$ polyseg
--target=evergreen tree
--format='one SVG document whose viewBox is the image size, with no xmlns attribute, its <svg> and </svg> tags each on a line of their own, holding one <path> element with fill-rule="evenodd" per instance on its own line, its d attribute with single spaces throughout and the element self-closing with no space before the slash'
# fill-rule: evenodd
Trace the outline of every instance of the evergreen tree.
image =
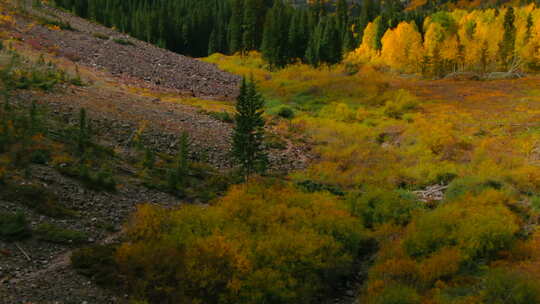
<svg viewBox="0 0 540 304">
<path fill-rule="evenodd" d="M 285 5 L 283 4 L 281 0 L 277 0 L 272 8 L 268 12 L 266 19 L 265 28 L 261 50 L 263 58 L 268 62 L 271 68 L 280 68 L 285 66 L 290 61 L 289 58 L 290 51 L 287 44 L 283 43 L 289 41 L 289 19 Z"/>
<path fill-rule="evenodd" d="M 376 28 L 377 30 L 375 40 L 375 49 L 377 50 L 381 50 L 382 48 L 382 38 L 388 29 L 388 25 L 386 16 L 384 15 L 379 15 L 374 21 L 376 24 Z"/>
<path fill-rule="evenodd" d="M 337 18 L 333 16 L 325 18 L 323 34 L 320 41 L 319 46 L 320 50 L 319 51 L 321 61 L 330 64 L 336 64 L 340 62 L 342 58 L 342 47 L 341 34 L 338 28 Z"/>
<path fill-rule="evenodd" d="M 243 0 L 232 0 L 232 15 L 230 20 L 229 31 L 229 48 L 232 54 L 242 50 L 242 45 L 243 33 L 242 29 L 243 17 Z"/>
<path fill-rule="evenodd" d="M 346 0 L 338 0 L 336 5 L 337 25 L 338 28 L 340 32 L 345 33 L 349 24 L 348 4 Z"/>
<path fill-rule="evenodd" d="M 343 42 L 342 53 L 345 54 L 354 50 L 358 45 L 353 33 L 352 30 L 346 30 L 345 35 L 343 39 Z"/>
<path fill-rule="evenodd" d="M 512 7 L 509 7 L 506 12 L 504 18 L 504 24 L 503 22 L 504 30 L 503 39 L 499 47 L 499 51 L 503 67 L 507 68 L 514 58 L 515 43 L 516 35 L 515 19 L 514 10 Z"/>
<path fill-rule="evenodd" d="M 268 159 L 263 142 L 265 121 L 262 116 L 264 112 L 263 108 L 264 104 L 264 100 L 257 90 L 253 77 L 248 83 L 244 78 L 240 89 L 240 93 L 237 99 L 235 120 L 236 124 L 233 135 L 233 148 L 232 152 L 234 157 L 240 165 L 244 176 L 247 178 L 254 173 L 264 173 L 268 164 Z"/>
<path fill-rule="evenodd" d="M 531 32 L 533 25 L 533 20 L 532 15 L 530 12 L 527 17 L 526 32 L 525 36 L 524 41 L 525 44 L 529 42 L 530 39 L 532 34 Z"/>
<path fill-rule="evenodd" d="M 321 20 L 312 33 L 306 51 L 305 57 L 305 61 L 312 66 L 317 67 L 320 65 L 322 59 L 321 55 L 321 42 L 323 38 L 324 32 L 324 24 L 322 20 Z"/>
<path fill-rule="evenodd" d="M 242 51 L 247 52 L 258 48 L 257 43 L 257 7 L 258 9 L 257 2 L 259 0 L 245 0 L 244 5 L 243 25 L 242 44 Z"/>
</svg>

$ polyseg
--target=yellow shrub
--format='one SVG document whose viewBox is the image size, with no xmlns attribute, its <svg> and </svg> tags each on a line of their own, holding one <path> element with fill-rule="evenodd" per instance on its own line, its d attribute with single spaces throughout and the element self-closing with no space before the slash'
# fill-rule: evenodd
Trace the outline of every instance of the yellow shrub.
<svg viewBox="0 0 540 304">
<path fill-rule="evenodd" d="M 308 303 L 321 292 L 332 286 L 336 279 L 351 274 L 354 259 L 360 254 L 366 240 L 365 234 L 358 219 L 351 216 L 341 204 L 328 194 L 309 194 L 283 183 L 258 180 L 252 180 L 248 186 L 235 186 L 226 196 L 211 207 L 186 206 L 173 211 L 147 205 L 141 206 L 127 227 L 129 240 L 120 247 L 117 254 L 117 260 L 130 288 L 139 292 L 139 297 L 154 302 L 237 303 L 261 303 L 273 300 L 283 303 Z"/>
<path fill-rule="evenodd" d="M 428 287 L 439 279 L 449 278 L 457 272 L 458 272 L 462 262 L 462 256 L 460 251 L 456 248 L 443 248 L 443 249 L 424 260 L 418 265 L 420 279 L 424 286 Z"/>
</svg>

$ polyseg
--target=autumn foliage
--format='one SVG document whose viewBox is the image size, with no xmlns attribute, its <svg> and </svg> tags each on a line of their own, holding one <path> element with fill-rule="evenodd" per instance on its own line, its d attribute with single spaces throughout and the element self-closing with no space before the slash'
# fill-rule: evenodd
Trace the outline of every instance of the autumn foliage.
<svg viewBox="0 0 540 304">
<path fill-rule="evenodd" d="M 396 27 L 387 30 L 381 40 L 382 48 L 377 48 L 377 35 L 380 24 L 377 19 L 366 26 L 361 45 L 347 56 L 346 62 L 355 64 L 364 63 L 387 66 L 400 72 L 439 76 L 454 72 L 464 71 L 487 72 L 520 68 L 527 71 L 537 71 L 540 60 L 540 9 L 532 4 L 524 7 L 497 9 L 471 10 L 456 9 L 448 12 L 440 11 L 426 18 L 420 28 L 413 22 L 401 22 Z M 505 26 L 505 18 L 511 23 Z M 507 14 L 511 10 L 511 14 Z"/>
<path fill-rule="evenodd" d="M 130 290 L 141 298 L 157 303 L 310 303 L 315 295 L 322 293 L 354 271 L 353 262 L 366 251 L 366 235 L 358 219 L 350 214 L 342 204 L 329 194 L 308 194 L 284 183 L 260 180 L 252 181 L 250 185 L 235 187 L 213 207 L 186 206 L 173 211 L 147 205 L 141 205 L 128 227 L 129 242 L 124 243 L 117 252 L 116 259 L 127 279 Z"/>
</svg>

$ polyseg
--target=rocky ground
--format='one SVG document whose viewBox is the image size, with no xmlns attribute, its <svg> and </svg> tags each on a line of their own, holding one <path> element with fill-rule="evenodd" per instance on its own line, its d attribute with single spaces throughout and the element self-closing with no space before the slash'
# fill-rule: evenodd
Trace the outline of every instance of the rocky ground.
<svg viewBox="0 0 540 304">
<path fill-rule="evenodd" d="M 0 303 L 84 303 L 108 303 L 119 301 L 118 295 L 114 295 L 97 287 L 86 278 L 77 274 L 71 269 L 69 259 L 71 251 L 76 246 L 62 245 L 34 239 L 18 243 L 0 242 L 0 247 L 4 253 L 0 261 Z M 58 196 L 62 205 L 77 212 L 76 218 L 59 219 L 37 214 L 33 211 L 13 202 L 0 200 L 0 211 L 8 211 L 23 210 L 33 228 L 43 223 L 52 224 L 65 228 L 85 232 L 88 236 L 87 244 L 111 242 L 126 220 L 137 204 L 145 202 L 174 207 L 180 203 L 177 199 L 165 194 L 127 183 L 121 185 L 116 192 L 97 192 L 83 188 L 80 183 L 64 176 L 48 167 L 42 166 L 32 166 L 32 183 L 41 185 Z"/>
<path fill-rule="evenodd" d="M 65 57 L 75 62 L 94 68 L 106 70 L 117 77 L 143 79 L 148 87 L 158 87 L 171 89 L 185 95 L 208 98 L 232 99 L 236 96 L 239 77 L 218 69 L 215 65 L 191 58 L 186 57 L 135 39 L 112 29 L 87 21 L 55 8 L 45 7 L 38 10 L 32 9 L 28 6 L 29 12 L 49 20 L 60 21 L 70 25 L 73 30 L 60 30 L 45 26 L 28 26 L 35 23 L 35 19 L 17 18 L 17 30 L 13 32 L 14 36 L 25 41 L 38 50 L 48 50 L 53 52 L 58 56 Z M 128 44 L 117 43 L 119 40 L 128 41 Z"/>
</svg>

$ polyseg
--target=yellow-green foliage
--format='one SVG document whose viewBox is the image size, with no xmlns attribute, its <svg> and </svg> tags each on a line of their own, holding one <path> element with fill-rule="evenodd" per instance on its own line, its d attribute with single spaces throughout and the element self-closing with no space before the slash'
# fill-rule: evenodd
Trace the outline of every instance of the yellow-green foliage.
<svg viewBox="0 0 540 304">
<path fill-rule="evenodd" d="M 513 66 L 528 70 L 537 70 L 540 62 L 540 9 L 532 5 L 514 8 L 516 33 L 514 49 L 515 61 L 509 63 L 501 57 L 500 49 L 503 42 L 504 30 L 504 20 L 507 9 L 462 10 L 458 9 L 449 12 L 440 11 L 426 18 L 422 26 L 423 37 L 420 36 L 420 31 L 414 23 L 402 22 L 395 28 L 388 29 L 382 38 L 382 50 L 377 50 L 374 42 L 377 32 L 377 23 L 373 22 L 368 25 L 364 33 L 362 44 L 357 49 L 346 56 L 345 62 L 351 64 L 368 63 L 387 66 L 395 70 L 403 72 L 420 72 L 424 74 L 439 75 L 458 70 L 469 70 L 483 72 L 509 69 Z M 529 20 L 533 23 L 528 25 Z"/>
<path fill-rule="evenodd" d="M 349 214 L 345 207 L 328 193 L 308 194 L 284 183 L 259 180 L 252 180 L 249 185 L 235 187 L 213 207 L 188 206 L 172 211 L 146 205 L 140 207 L 128 227 L 129 242 L 122 244 L 117 253 L 117 260 L 123 273 L 127 276 L 130 288 L 141 298 L 156 302 L 237 303 L 309 303 L 316 296 L 353 271 L 353 262 L 361 253 L 366 241 L 365 234 L 359 220 Z"/>
<path fill-rule="evenodd" d="M 287 103 L 297 111 L 295 118 L 280 126 L 286 132 L 307 134 L 317 156 L 307 169 L 292 173 L 289 178 L 298 182 L 308 181 L 342 190 L 351 212 L 359 217 L 380 243 L 376 260 L 370 271 L 361 300 L 367 303 L 391 303 L 397 297 L 415 303 L 481 303 L 486 300 L 485 269 L 502 264 L 516 268 L 523 263 L 517 273 L 534 273 L 536 278 L 540 276 L 540 258 L 525 263 L 523 259 L 540 248 L 540 241 L 529 240 L 527 232 L 531 230 L 531 221 L 538 218 L 540 183 L 540 154 L 537 118 L 540 113 L 540 99 L 533 89 L 537 82 L 536 78 L 515 81 L 483 82 L 424 81 L 392 79 L 365 65 L 357 75 L 346 75 L 343 67 L 317 70 L 301 65 L 293 65 L 282 71 L 265 71 L 256 53 L 244 58 L 214 55 L 209 60 L 230 71 L 242 74 L 253 73 L 270 100 L 269 108 Z M 449 185 L 442 202 L 421 202 L 410 193 L 435 184 Z M 355 86 L 347 86 L 354 80 Z"/>
</svg>

